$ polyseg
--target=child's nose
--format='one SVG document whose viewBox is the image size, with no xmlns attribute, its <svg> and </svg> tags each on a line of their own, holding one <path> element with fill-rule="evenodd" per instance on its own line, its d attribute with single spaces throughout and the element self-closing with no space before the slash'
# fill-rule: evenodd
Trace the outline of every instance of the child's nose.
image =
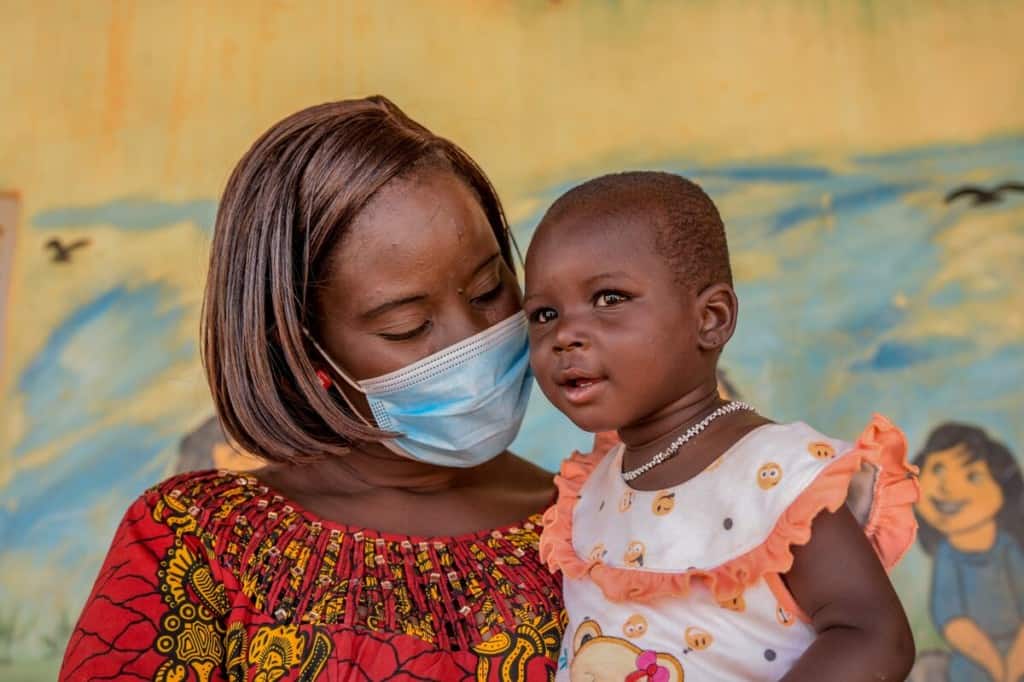
<svg viewBox="0 0 1024 682">
<path fill-rule="evenodd" d="M 589 344 L 587 336 L 582 326 L 571 317 L 562 316 L 557 321 L 558 326 L 556 330 L 554 342 L 554 351 L 559 352 L 570 350 L 586 348 Z"/>
<path fill-rule="evenodd" d="M 556 343 L 554 350 L 557 352 L 563 352 L 568 350 L 581 349 L 583 348 L 583 342 L 577 340 L 564 343 Z"/>
</svg>

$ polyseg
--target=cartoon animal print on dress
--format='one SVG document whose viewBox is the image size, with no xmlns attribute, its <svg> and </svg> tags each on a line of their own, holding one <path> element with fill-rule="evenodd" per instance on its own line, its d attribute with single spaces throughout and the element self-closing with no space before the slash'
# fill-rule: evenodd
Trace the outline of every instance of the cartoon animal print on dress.
<svg viewBox="0 0 1024 682">
<path fill-rule="evenodd" d="M 599 624 L 592 620 L 586 620 L 577 628 L 573 641 L 574 656 L 570 668 L 570 679 L 575 682 L 683 682 L 685 677 L 683 667 L 673 655 L 643 649 L 624 639 L 604 635 Z"/>
</svg>

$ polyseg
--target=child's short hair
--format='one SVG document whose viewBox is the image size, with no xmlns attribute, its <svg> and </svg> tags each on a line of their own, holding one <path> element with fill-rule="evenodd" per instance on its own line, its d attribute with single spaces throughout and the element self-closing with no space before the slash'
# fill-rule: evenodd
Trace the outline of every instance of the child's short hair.
<svg viewBox="0 0 1024 682">
<path fill-rule="evenodd" d="M 733 284 L 727 241 L 723 222 L 713 200 L 695 183 L 673 173 L 650 171 L 630 171 L 601 176 L 574 187 L 555 201 L 544 217 L 542 223 L 560 219 L 570 212 L 579 210 L 594 211 L 607 215 L 627 215 L 650 220 L 656 229 L 656 248 L 667 258 L 683 284 L 697 291 L 716 283 Z"/>
</svg>

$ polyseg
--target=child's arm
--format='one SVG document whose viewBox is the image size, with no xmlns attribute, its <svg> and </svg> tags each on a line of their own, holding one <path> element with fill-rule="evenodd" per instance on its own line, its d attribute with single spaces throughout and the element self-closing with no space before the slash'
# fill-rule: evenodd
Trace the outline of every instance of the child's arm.
<svg viewBox="0 0 1024 682">
<path fill-rule="evenodd" d="M 794 549 L 794 564 L 784 579 L 797 603 L 810 618 L 818 636 L 785 677 L 785 682 L 828 680 L 832 682 L 905 679 L 913 664 L 915 654 L 912 634 L 904 611 L 886 573 L 856 520 L 844 505 L 835 514 L 821 513 L 813 523 L 811 541 L 806 545 Z"/>
</svg>

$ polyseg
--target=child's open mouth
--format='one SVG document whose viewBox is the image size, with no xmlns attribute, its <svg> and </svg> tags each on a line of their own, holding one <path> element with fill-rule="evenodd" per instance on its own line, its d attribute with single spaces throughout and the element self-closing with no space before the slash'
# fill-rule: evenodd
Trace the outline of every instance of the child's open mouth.
<svg viewBox="0 0 1024 682">
<path fill-rule="evenodd" d="M 567 401 L 574 405 L 581 405 L 591 401 L 597 396 L 606 381 L 602 378 L 575 369 L 571 369 L 561 374 L 559 382 Z"/>
</svg>

